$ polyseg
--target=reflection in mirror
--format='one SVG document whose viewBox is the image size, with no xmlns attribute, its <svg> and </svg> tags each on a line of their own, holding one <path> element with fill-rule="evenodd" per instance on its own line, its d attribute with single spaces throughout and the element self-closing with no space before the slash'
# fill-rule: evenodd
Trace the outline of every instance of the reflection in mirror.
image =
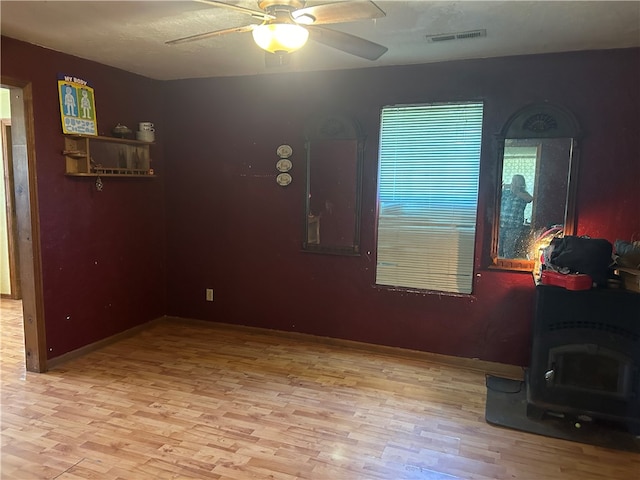
<svg viewBox="0 0 640 480">
<path fill-rule="evenodd" d="M 563 229 L 567 194 L 567 185 L 572 139 L 505 139 L 500 210 L 499 258 L 533 260 L 536 239 L 550 229 Z"/>
<path fill-rule="evenodd" d="M 501 157 L 501 186 L 497 200 L 492 253 L 493 265 L 500 268 L 531 271 L 535 258 L 544 242 L 555 236 L 574 233 L 574 223 L 572 178 L 574 178 L 577 166 L 577 148 L 576 138 L 580 132 L 574 118 L 569 112 L 548 104 L 527 107 L 510 119 L 499 138 Z"/>
<path fill-rule="evenodd" d="M 330 115 L 313 118 L 308 122 L 305 130 L 307 155 L 307 182 L 305 235 L 304 250 L 317 252 L 337 254 L 359 254 L 361 160 L 363 147 L 363 138 L 357 124 L 346 117 Z"/>
</svg>

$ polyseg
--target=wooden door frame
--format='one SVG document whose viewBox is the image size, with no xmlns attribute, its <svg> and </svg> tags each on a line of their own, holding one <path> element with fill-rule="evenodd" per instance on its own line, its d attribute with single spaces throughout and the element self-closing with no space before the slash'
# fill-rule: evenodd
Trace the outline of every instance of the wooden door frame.
<svg viewBox="0 0 640 480">
<path fill-rule="evenodd" d="M 21 298 L 20 281 L 17 248 L 17 235 L 15 211 L 14 189 L 12 157 L 11 124 L 11 119 L 0 119 L 0 132 L 2 147 L 5 189 L 5 204 L 7 235 L 9 277 L 9 285 L 10 289 L 9 298 L 17 300 Z"/>
<path fill-rule="evenodd" d="M 11 98 L 12 140 L 12 164 L 14 176 L 14 187 L 19 267 L 23 309 L 26 363 L 26 370 L 32 372 L 45 372 L 47 368 L 47 349 L 45 332 L 39 213 L 37 193 L 36 158 L 32 86 L 30 82 L 22 81 L 2 75 L 0 79 L 2 86 L 9 89 Z"/>
</svg>

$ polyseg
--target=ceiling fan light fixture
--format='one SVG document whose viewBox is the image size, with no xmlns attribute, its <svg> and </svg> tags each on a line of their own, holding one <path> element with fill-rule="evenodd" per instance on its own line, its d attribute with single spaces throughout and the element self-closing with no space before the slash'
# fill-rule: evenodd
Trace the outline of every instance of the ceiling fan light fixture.
<svg viewBox="0 0 640 480">
<path fill-rule="evenodd" d="M 299 25 L 288 23 L 267 23 L 254 28 L 252 32 L 255 43 L 261 48 L 272 53 L 284 52 L 289 53 L 295 51 L 304 46 L 308 39 L 309 34 L 308 30 Z"/>
</svg>

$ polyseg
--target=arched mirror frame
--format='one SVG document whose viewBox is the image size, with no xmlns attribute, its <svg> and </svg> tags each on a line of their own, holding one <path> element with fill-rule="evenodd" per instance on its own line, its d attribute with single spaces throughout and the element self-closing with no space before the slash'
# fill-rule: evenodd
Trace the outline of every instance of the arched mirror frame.
<svg viewBox="0 0 640 480">
<path fill-rule="evenodd" d="M 345 114 L 327 114 L 323 113 L 314 116 L 306 121 L 304 132 L 307 157 L 306 164 L 305 210 L 303 251 L 339 255 L 360 255 L 360 235 L 363 157 L 366 136 L 357 120 Z M 311 187 L 312 163 L 323 160 L 314 155 L 314 145 L 333 140 L 352 140 L 356 143 L 354 163 L 355 161 L 354 210 L 353 238 L 351 243 L 337 244 L 317 243 L 312 239 L 320 238 L 319 225 L 311 221 Z M 335 183 L 344 179 L 334 178 Z"/>
<path fill-rule="evenodd" d="M 498 147 L 498 160 L 491 254 L 491 268 L 516 271 L 524 271 L 531 272 L 534 267 L 534 260 L 500 258 L 498 254 L 499 250 L 500 211 L 502 189 L 503 164 L 505 149 L 505 140 L 510 139 L 561 139 L 565 138 L 571 140 L 570 155 L 567 172 L 567 186 L 563 229 L 564 235 L 575 235 L 575 223 L 576 219 L 575 204 L 577 175 L 579 159 L 579 142 L 581 135 L 579 124 L 573 114 L 562 106 L 546 103 L 535 103 L 522 108 L 510 117 L 502 129 L 496 136 Z"/>
</svg>

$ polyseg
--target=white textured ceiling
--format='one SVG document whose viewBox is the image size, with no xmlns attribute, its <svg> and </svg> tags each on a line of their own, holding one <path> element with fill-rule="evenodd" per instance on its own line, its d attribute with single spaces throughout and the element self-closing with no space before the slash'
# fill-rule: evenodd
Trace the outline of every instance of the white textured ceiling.
<svg viewBox="0 0 640 480">
<path fill-rule="evenodd" d="M 310 41 L 302 50 L 292 54 L 290 66 L 265 69 L 263 52 L 254 44 L 250 33 L 236 33 L 197 42 L 168 46 L 165 41 L 194 34 L 253 23 L 250 16 L 231 10 L 189 1 L 100 2 L 88 1 L 65 2 L 13 1 L 1 0 L 0 5 L 1 31 L 3 35 L 161 80 L 218 76 L 251 75 L 284 71 L 311 71 L 437 62 L 453 60 L 568 51 L 636 47 L 640 46 L 640 1 L 505 1 L 497 2 L 475 1 L 379 1 L 375 3 L 388 14 L 382 19 L 339 24 L 328 26 L 387 46 L 390 50 L 376 61 L 365 60 Z M 433 43 L 427 41 L 425 36 L 468 31 L 486 28 L 486 38 Z M 256 0 L 228 1 L 257 11 Z M 311 5 L 329 2 L 306 2 Z"/>
</svg>

